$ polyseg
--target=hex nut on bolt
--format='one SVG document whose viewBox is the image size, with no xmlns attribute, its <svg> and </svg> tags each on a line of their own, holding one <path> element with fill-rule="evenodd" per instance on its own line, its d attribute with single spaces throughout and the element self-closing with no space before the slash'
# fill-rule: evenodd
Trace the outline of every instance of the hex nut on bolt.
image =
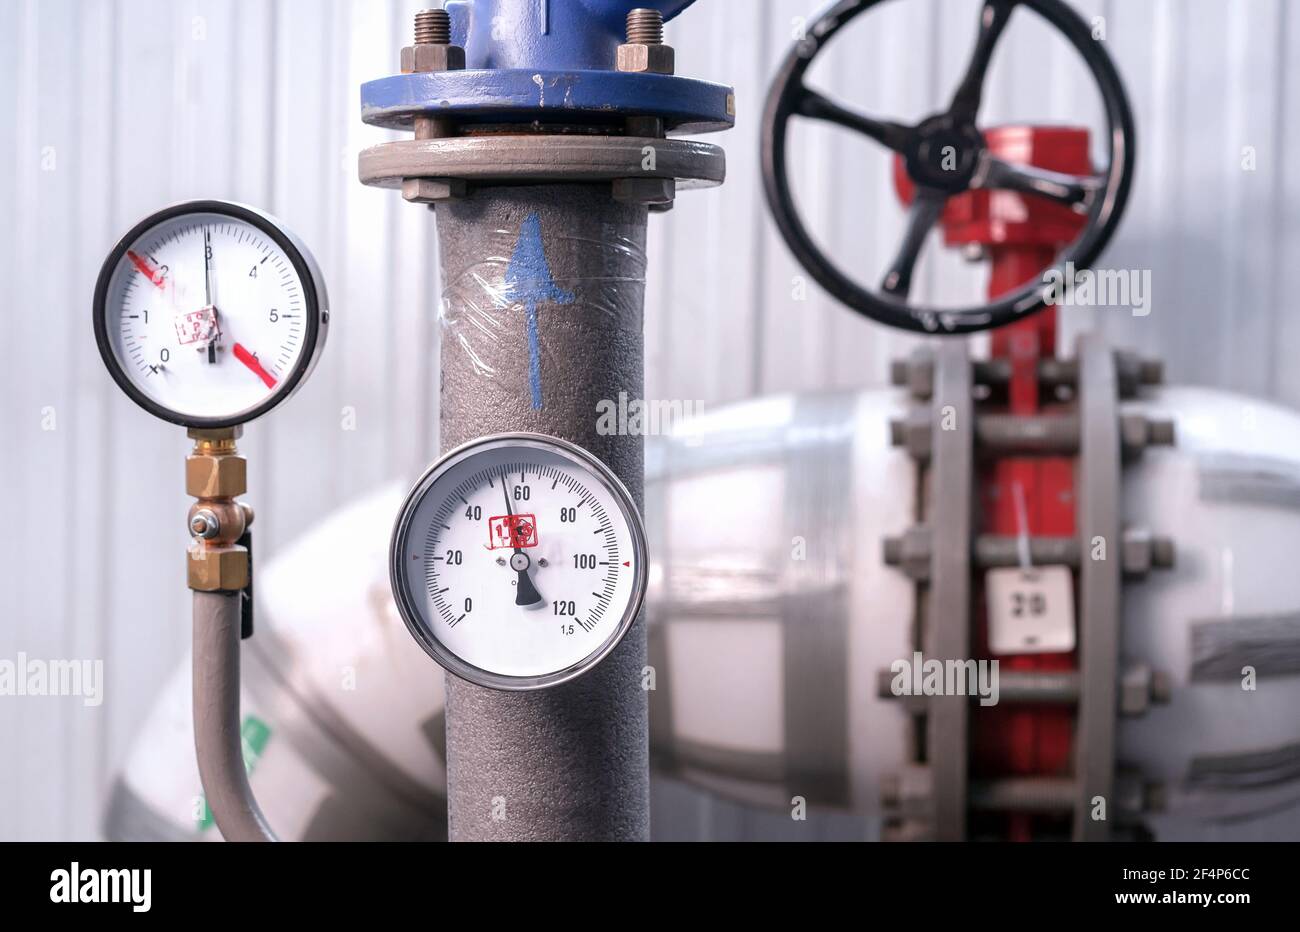
<svg viewBox="0 0 1300 932">
<path fill-rule="evenodd" d="M 919 401 L 928 400 L 933 393 L 934 373 L 934 365 L 933 354 L 923 349 L 918 349 L 905 359 L 894 360 L 891 364 L 890 372 L 892 385 L 907 388 L 912 397 Z"/>
<path fill-rule="evenodd" d="M 916 581 L 923 581 L 929 578 L 931 561 L 931 535 L 929 527 L 915 526 L 907 529 L 900 537 L 889 537 L 884 540 L 884 562 L 888 565 L 899 567 L 908 577 Z"/>
<path fill-rule="evenodd" d="M 402 48 L 400 56 L 400 66 L 403 73 L 423 73 L 456 70 L 463 70 L 466 65 L 465 51 L 462 47 L 451 45 L 422 44 Z"/>
<path fill-rule="evenodd" d="M 1121 396 L 1127 398 L 1136 396 L 1141 388 L 1163 384 L 1164 376 L 1163 364 L 1159 359 L 1142 357 L 1132 352 L 1120 350 L 1115 352 L 1116 371 L 1119 382 Z"/>
<path fill-rule="evenodd" d="M 675 200 L 676 184 L 675 179 L 653 177 L 651 178 L 631 178 L 615 179 L 612 183 L 612 195 L 614 200 L 626 203 L 641 204 L 652 206 L 671 206 Z"/>
<path fill-rule="evenodd" d="M 465 196 L 469 187 L 463 179 L 407 178 L 402 181 L 402 196 L 407 202 L 433 204 L 451 199 Z"/>
<path fill-rule="evenodd" d="M 673 47 L 666 45 L 627 44 L 618 46 L 616 57 L 616 66 L 618 71 L 628 73 L 649 73 L 669 75 L 674 74 L 675 62 L 675 53 Z"/>
<path fill-rule="evenodd" d="M 621 72 L 634 73 L 652 73 L 670 75 L 674 73 L 675 62 L 674 48 L 663 43 L 663 16 L 659 11 L 639 7 L 628 12 L 626 21 L 627 33 L 627 42 L 618 47 L 616 55 L 616 69 Z"/>
<path fill-rule="evenodd" d="M 1154 670 L 1146 664 L 1138 664 L 1131 667 L 1123 673 L 1120 684 L 1119 711 L 1121 715 L 1128 717 L 1140 716 L 1148 712 L 1152 704 L 1166 704 L 1172 699 L 1172 684 L 1167 674 Z"/>
<path fill-rule="evenodd" d="M 1175 431 L 1173 422 L 1168 420 L 1152 420 L 1141 414 L 1130 414 L 1121 416 L 1120 433 L 1126 459 L 1132 459 L 1140 456 L 1146 447 L 1156 445 L 1173 445 L 1175 441 Z"/>
<path fill-rule="evenodd" d="M 1143 578 L 1154 568 L 1171 568 L 1174 564 L 1174 545 L 1170 538 L 1153 536 L 1148 530 L 1135 528 L 1124 530 L 1122 545 L 1122 569 L 1125 575 L 1132 578 Z"/>
<path fill-rule="evenodd" d="M 904 419 L 890 421 L 890 437 L 892 445 L 904 447 L 916 460 L 923 462 L 930 458 L 932 447 L 932 439 L 929 409 L 920 409 L 913 412 Z"/>
<path fill-rule="evenodd" d="M 416 13 L 414 20 L 414 40 L 412 46 L 402 48 L 400 55 L 400 65 L 402 73 L 416 73 L 465 69 L 465 54 L 463 48 L 451 44 L 451 26 L 449 13 L 443 9 L 426 9 Z"/>
</svg>

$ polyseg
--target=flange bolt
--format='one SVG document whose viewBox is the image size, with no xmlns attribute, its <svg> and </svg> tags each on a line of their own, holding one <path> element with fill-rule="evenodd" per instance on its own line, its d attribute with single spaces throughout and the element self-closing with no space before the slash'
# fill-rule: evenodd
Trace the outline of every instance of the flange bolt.
<svg viewBox="0 0 1300 932">
<path fill-rule="evenodd" d="M 414 44 L 419 45 L 426 44 L 449 45 L 451 40 L 450 25 L 450 18 L 445 9 L 426 9 L 415 13 L 415 29 Z"/>
<path fill-rule="evenodd" d="M 660 11 L 646 8 L 635 8 L 628 12 L 626 20 L 627 34 L 627 42 L 631 44 L 658 45 L 663 44 L 664 30 L 663 16 Z"/>
</svg>

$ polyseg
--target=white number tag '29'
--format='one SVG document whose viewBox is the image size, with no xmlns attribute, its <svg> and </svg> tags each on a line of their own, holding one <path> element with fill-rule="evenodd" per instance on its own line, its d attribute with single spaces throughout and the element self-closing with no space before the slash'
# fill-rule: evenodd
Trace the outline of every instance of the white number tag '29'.
<svg viewBox="0 0 1300 932">
<path fill-rule="evenodd" d="M 998 568 L 987 571 L 986 583 L 989 641 L 991 652 L 996 655 L 1070 652 L 1076 645 L 1072 574 L 1065 566 L 1036 566 L 1029 568 Z"/>
</svg>

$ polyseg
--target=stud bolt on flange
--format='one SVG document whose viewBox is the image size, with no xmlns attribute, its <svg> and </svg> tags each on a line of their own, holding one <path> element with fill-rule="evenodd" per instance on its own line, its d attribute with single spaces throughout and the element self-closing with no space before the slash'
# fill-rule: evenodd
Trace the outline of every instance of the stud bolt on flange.
<svg viewBox="0 0 1300 932">
<path fill-rule="evenodd" d="M 400 65 L 402 73 L 421 73 L 460 70 L 465 68 L 465 52 L 463 48 L 451 44 L 450 18 L 444 9 L 427 9 L 416 13 L 414 44 L 401 50 Z M 413 203 L 435 204 L 455 197 L 464 197 L 467 192 L 466 182 L 460 179 L 411 177 L 402 180 L 402 194 L 404 199 Z M 455 135 L 455 128 L 448 119 L 441 117 L 416 116 L 413 121 L 415 139 L 437 139 Z"/>
</svg>

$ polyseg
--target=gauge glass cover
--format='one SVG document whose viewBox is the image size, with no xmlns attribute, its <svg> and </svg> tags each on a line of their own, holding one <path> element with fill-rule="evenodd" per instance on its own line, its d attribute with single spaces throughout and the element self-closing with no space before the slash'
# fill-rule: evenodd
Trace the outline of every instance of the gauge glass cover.
<svg viewBox="0 0 1300 932">
<path fill-rule="evenodd" d="M 497 689 L 535 689 L 563 682 L 585 673 L 615 648 L 635 621 L 646 587 L 645 538 L 640 516 L 625 487 L 597 458 L 572 444 L 532 433 L 489 437 L 460 447 L 433 465 L 411 491 L 395 526 L 390 556 L 391 581 L 400 612 L 414 636 L 436 661 L 462 678 Z"/>
<path fill-rule="evenodd" d="M 253 419 L 289 397 L 310 370 L 322 346 L 327 314 L 321 307 L 324 289 L 311 257 L 275 220 L 252 209 L 222 202 L 193 202 L 164 210 L 141 222 L 113 250 L 103 268 L 95 298 L 95 328 L 100 351 L 114 379 L 138 404 L 163 419 L 193 427 L 226 427 Z"/>
</svg>

